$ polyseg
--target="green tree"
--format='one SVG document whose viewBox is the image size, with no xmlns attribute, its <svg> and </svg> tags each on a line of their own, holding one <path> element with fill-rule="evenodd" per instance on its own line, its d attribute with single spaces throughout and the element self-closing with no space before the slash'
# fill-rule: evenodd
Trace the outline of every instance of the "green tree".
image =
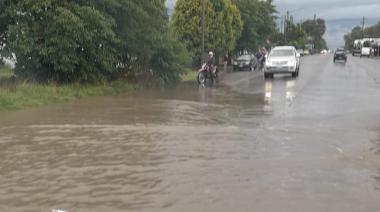
<svg viewBox="0 0 380 212">
<path fill-rule="evenodd" d="M 318 19 L 314 20 L 307 20 L 301 24 L 303 29 L 307 34 L 307 35 L 311 37 L 314 45 L 315 45 L 315 49 L 319 50 L 324 49 L 328 48 L 327 47 L 326 43 L 323 37 L 326 31 L 326 27 L 325 20 L 321 19 Z"/>
<path fill-rule="evenodd" d="M 161 85 L 164 85 L 179 81 L 179 74 L 182 73 L 183 67 L 189 63 L 188 59 L 189 59 L 188 51 L 186 49 L 185 45 L 178 41 L 172 33 L 168 32 L 161 35 L 158 41 L 158 45 L 155 47 L 154 52 L 149 62 L 150 66 L 151 64 L 153 77 L 158 79 L 158 83 Z"/>
<path fill-rule="evenodd" d="M 288 26 L 286 32 L 286 37 L 289 44 L 294 46 L 297 48 L 301 48 L 301 49 L 305 48 L 306 34 L 306 33 L 302 28 L 300 25 L 296 25 L 288 21 L 287 26 Z"/>
<path fill-rule="evenodd" d="M 6 40 L 6 34 L 7 28 L 11 20 L 6 14 L 6 10 L 8 6 L 10 3 L 9 1 L 1 0 L 0 1 L 0 66 L 3 62 L 1 52 L 3 47 L 4 47 Z"/>
<path fill-rule="evenodd" d="M 86 81 L 88 82 L 103 79 L 110 72 L 115 70 L 118 59 L 118 54 L 113 47 L 118 43 L 118 41 L 112 29 L 114 25 L 113 20 L 105 17 L 102 13 L 90 7 L 80 6 L 74 3 L 68 1 L 50 0 L 33 0 L 29 1 L 21 1 L 13 2 L 9 6 L 7 11 L 13 23 L 9 24 L 6 36 L 6 52 L 14 52 L 17 58 L 17 63 L 16 74 L 41 81 L 54 81 L 63 82 Z"/>
<path fill-rule="evenodd" d="M 223 51 L 230 51 L 235 48 L 236 40 L 240 35 L 242 28 L 242 23 L 239 11 L 233 3 L 229 0 L 205 0 L 205 49 L 214 51 L 220 53 Z M 201 1 L 197 0 L 178 0 L 176 3 L 172 20 L 171 25 L 178 38 L 185 43 L 186 47 L 195 59 L 195 60 L 199 62 L 202 54 L 201 49 L 201 10 L 202 8 Z"/>
<path fill-rule="evenodd" d="M 157 45 L 161 35 L 167 30 L 168 22 L 165 5 L 165 0 L 83 0 L 76 0 L 81 5 L 93 7 L 105 14 L 114 19 L 117 27 L 114 29 L 121 44 L 118 49 L 122 56 L 123 63 L 138 66 L 140 70 L 150 69 L 148 63 L 154 53 L 155 46 Z"/>
<path fill-rule="evenodd" d="M 361 39 L 363 35 L 363 32 L 361 27 L 357 26 L 352 29 L 351 33 L 347 34 L 344 36 L 345 44 L 345 48 L 352 50 L 353 49 L 354 41 L 357 39 Z"/>
<path fill-rule="evenodd" d="M 364 34 L 365 36 L 371 38 L 379 38 L 380 36 L 380 22 L 378 22 L 378 23 L 372 26 L 370 26 L 366 28 L 365 27 Z"/>
<path fill-rule="evenodd" d="M 73 82 L 95 82 L 133 75 L 151 75 L 165 82 L 176 79 L 181 71 L 179 65 L 184 65 L 186 60 L 186 50 L 181 43 L 174 39 L 170 38 L 169 25 L 169 20 L 166 13 L 165 0 L 45 0 L 0 0 L 0 45 L 7 46 L 0 53 L 5 54 L 15 53 L 17 58 L 16 73 L 21 76 L 42 81 Z M 168 50 L 175 50 L 177 56 L 168 54 Z M 160 51 L 166 51 L 165 55 L 160 55 Z M 164 67 L 168 67 L 167 74 Z M 157 65 L 160 60 L 161 67 Z M 162 43 L 167 44 L 166 48 Z"/>
<path fill-rule="evenodd" d="M 237 50 L 240 51 L 246 50 L 251 51 L 256 51 L 259 46 L 263 45 L 267 45 L 267 41 L 274 37 L 276 33 L 276 22 L 275 24 L 276 17 L 275 15 L 276 11 L 275 7 L 272 1 L 246 0 L 235 0 L 233 1 L 239 9 L 244 23 L 242 35 L 237 42 Z"/>
<path fill-rule="evenodd" d="M 183 66 L 187 63 L 189 57 L 187 51 L 179 41 L 173 38 L 173 34 L 169 28 L 169 21 L 165 4 L 165 0 L 94 0 L 90 1 L 86 0 L 77 0 L 80 4 L 94 7 L 111 17 L 115 20 L 117 26 L 115 32 L 121 44 L 118 47 L 118 51 L 121 55 L 121 60 L 122 68 L 119 68 L 118 73 L 123 76 L 128 75 L 142 75 L 153 74 L 154 77 L 157 77 L 161 84 L 166 84 L 174 81 L 178 78 Z M 172 50 L 175 52 L 170 52 Z"/>
</svg>

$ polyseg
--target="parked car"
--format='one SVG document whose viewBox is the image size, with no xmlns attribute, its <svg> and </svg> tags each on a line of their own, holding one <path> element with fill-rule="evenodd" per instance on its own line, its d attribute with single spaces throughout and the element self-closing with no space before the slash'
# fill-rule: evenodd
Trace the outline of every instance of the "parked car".
<svg viewBox="0 0 380 212">
<path fill-rule="evenodd" d="M 300 55 L 300 56 L 304 56 L 304 50 L 302 49 L 297 49 L 297 53 L 301 54 Z"/>
<path fill-rule="evenodd" d="M 254 55 L 246 54 L 245 55 L 239 56 L 233 63 L 233 71 L 239 70 L 243 70 L 247 69 L 251 71 L 252 71 L 255 69 L 256 65 L 256 60 Z"/>
<path fill-rule="evenodd" d="M 303 53 L 303 55 L 305 55 L 306 56 L 311 54 L 310 51 L 311 50 L 305 49 Z"/>
<path fill-rule="evenodd" d="M 353 48 L 352 55 L 353 56 L 359 55 L 360 57 L 361 53 L 361 49 L 359 48 L 355 48 L 354 50 Z"/>
<path fill-rule="evenodd" d="M 369 47 L 362 47 L 360 57 L 366 56 L 364 57 L 370 57 L 371 52 L 371 48 Z"/>
<path fill-rule="evenodd" d="M 269 54 L 265 63 L 264 70 L 264 74 L 265 78 L 273 77 L 275 75 L 273 74 L 282 73 L 289 73 L 293 76 L 291 77 L 296 77 L 299 75 L 300 65 L 300 54 L 296 52 L 296 51 L 295 47 L 291 46 L 280 46 L 272 49 Z"/>
<path fill-rule="evenodd" d="M 337 61 L 342 61 L 347 62 L 347 58 L 346 53 L 344 49 L 345 48 L 339 48 L 335 51 L 334 55 L 334 59 L 333 57 L 334 64 Z"/>
</svg>

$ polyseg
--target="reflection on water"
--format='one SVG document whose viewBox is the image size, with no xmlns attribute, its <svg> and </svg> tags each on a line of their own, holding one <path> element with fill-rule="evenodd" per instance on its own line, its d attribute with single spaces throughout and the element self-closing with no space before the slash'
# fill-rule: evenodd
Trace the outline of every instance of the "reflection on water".
<svg viewBox="0 0 380 212">
<path fill-rule="evenodd" d="M 272 109 L 272 82 L 270 81 L 266 81 L 265 84 L 265 101 L 264 110 L 267 111 L 271 111 Z"/>
<path fill-rule="evenodd" d="M 377 139 L 376 139 L 372 142 L 373 144 L 371 148 L 370 147 L 371 152 L 372 152 L 377 155 L 380 155 L 380 133 Z"/>
<path fill-rule="evenodd" d="M 377 175 L 373 177 L 375 181 L 376 185 L 375 184 L 375 189 L 380 190 L 380 170 L 379 168 L 378 173 Z"/>
<path fill-rule="evenodd" d="M 289 106 L 293 103 L 295 96 L 295 84 L 296 86 L 295 80 L 282 79 L 280 80 L 267 80 L 264 85 L 265 97 L 264 96 L 265 103 L 264 110 L 269 111 L 273 109 L 273 105 L 276 104 L 282 104 L 282 100 L 284 100 L 285 104 Z M 276 99 L 277 102 L 274 102 L 273 99 Z"/>
<path fill-rule="evenodd" d="M 291 105 L 295 96 L 295 92 L 294 89 L 295 85 L 295 81 L 294 80 L 290 80 L 286 82 L 286 100 L 288 105 Z"/>
</svg>

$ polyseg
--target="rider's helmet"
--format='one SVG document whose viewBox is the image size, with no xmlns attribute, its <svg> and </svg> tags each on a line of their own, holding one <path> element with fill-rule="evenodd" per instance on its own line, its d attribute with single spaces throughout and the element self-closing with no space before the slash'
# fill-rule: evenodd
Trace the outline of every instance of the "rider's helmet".
<svg viewBox="0 0 380 212">
<path fill-rule="evenodd" d="M 210 55 L 212 57 L 214 54 L 211 50 L 209 53 L 209 57 Z"/>
</svg>

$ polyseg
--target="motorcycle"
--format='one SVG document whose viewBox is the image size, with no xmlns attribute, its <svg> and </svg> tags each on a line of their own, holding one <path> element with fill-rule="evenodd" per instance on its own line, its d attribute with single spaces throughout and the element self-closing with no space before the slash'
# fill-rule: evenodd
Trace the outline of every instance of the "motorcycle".
<svg viewBox="0 0 380 212">
<path fill-rule="evenodd" d="M 201 68 L 198 71 L 197 80 L 200 86 L 201 85 L 206 85 L 207 83 L 207 82 L 211 85 L 213 85 L 215 80 L 218 78 L 218 69 L 215 65 L 212 69 L 211 71 L 210 67 L 206 64 L 203 64 Z"/>
</svg>

